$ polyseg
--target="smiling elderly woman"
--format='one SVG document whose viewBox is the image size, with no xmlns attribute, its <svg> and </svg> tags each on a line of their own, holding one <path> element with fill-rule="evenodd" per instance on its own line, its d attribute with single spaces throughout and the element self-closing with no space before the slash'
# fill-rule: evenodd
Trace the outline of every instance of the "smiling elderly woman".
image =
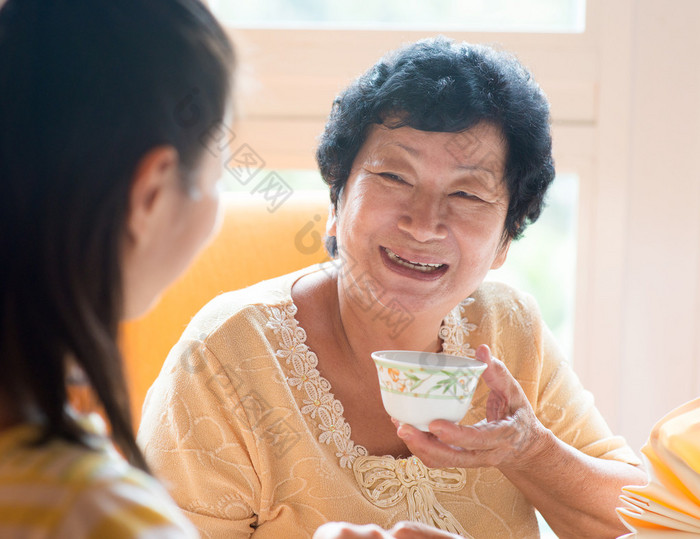
<svg viewBox="0 0 700 539">
<path fill-rule="evenodd" d="M 482 282 L 488 271 L 503 264 L 511 241 L 539 216 L 546 191 L 553 178 L 548 103 L 528 73 L 511 55 L 440 38 L 412 44 L 383 58 L 336 100 L 317 153 L 322 174 L 332 193 L 327 245 L 335 261 L 214 298 L 191 322 L 147 398 L 139 440 L 153 469 L 172 486 L 172 495 L 206 537 L 307 537 L 325 521 L 373 522 L 386 529 L 401 520 L 413 520 L 468 537 L 537 537 L 536 506 L 560 535 L 607 537 L 623 531 L 614 510 L 621 485 L 645 481 L 636 457 L 621 438 L 613 436 L 560 353 L 531 298 L 501 284 Z M 436 420 L 430 434 L 394 424 L 383 408 L 371 352 L 382 349 L 427 350 L 477 357 L 488 364 L 470 410 L 458 425 Z"/>
</svg>

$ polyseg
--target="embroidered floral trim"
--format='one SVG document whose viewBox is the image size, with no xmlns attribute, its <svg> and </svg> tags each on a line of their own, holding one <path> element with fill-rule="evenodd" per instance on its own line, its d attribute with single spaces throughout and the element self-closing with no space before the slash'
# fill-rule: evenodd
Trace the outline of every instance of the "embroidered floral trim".
<svg viewBox="0 0 700 539">
<path fill-rule="evenodd" d="M 475 330 L 477 326 L 469 322 L 467 318 L 464 314 L 466 308 L 476 301 L 470 297 L 461 302 L 446 316 L 443 324 L 439 331 L 439 336 L 443 342 L 442 348 L 444 353 L 454 355 L 468 357 L 475 357 L 475 351 L 466 340 L 471 332 Z"/>
<path fill-rule="evenodd" d="M 379 457 L 371 456 L 362 456 L 355 461 L 353 469 L 357 482 L 366 498 L 379 508 L 387 508 L 396 505 L 405 499 L 407 503 L 409 512 L 408 519 L 430 525 L 442 530 L 468 537 L 466 532 L 454 516 L 438 502 L 434 492 L 457 492 L 463 489 L 466 483 L 466 470 L 458 468 L 443 469 L 426 467 L 419 458 L 395 459 L 390 456 Z"/>
<path fill-rule="evenodd" d="M 319 442 L 327 444 L 334 443 L 336 450 L 336 455 L 340 460 L 341 467 L 352 468 L 356 458 L 369 455 L 367 449 L 363 446 L 354 444 L 351 438 L 351 429 L 344 417 L 344 408 L 331 392 L 331 383 L 319 374 L 317 356 L 306 344 L 307 333 L 298 323 L 295 317 L 298 308 L 290 299 L 277 306 L 268 306 L 268 325 L 279 339 L 279 348 L 276 353 L 277 357 L 285 362 L 289 369 L 287 381 L 291 387 L 303 392 L 301 412 L 317 420 L 320 431 Z M 443 351 L 449 354 L 475 357 L 475 352 L 466 340 L 470 332 L 476 330 L 476 325 L 469 323 L 464 314 L 464 309 L 476 300 L 467 298 L 455 307 L 447 316 L 439 332 L 439 336 L 443 341 Z M 397 460 L 392 457 L 367 457 L 371 459 L 386 459 Z"/>
<path fill-rule="evenodd" d="M 294 317 L 298 309 L 290 300 L 277 307 L 268 307 L 269 317 L 267 326 L 271 328 L 280 340 L 276 355 L 280 360 L 284 360 L 290 371 L 287 381 L 291 387 L 303 392 L 301 412 L 317 420 L 320 429 L 319 442 L 327 444 L 334 443 L 336 450 L 336 455 L 340 460 L 341 467 L 350 468 L 357 457 L 367 455 L 368 451 L 363 446 L 354 444 L 350 437 L 351 433 L 350 425 L 345 422 L 343 405 L 330 392 L 331 386 L 327 379 L 321 376 L 317 368 L 318 359 L 315 353 L 305 344 L 306 334 Z"/>
</svg>

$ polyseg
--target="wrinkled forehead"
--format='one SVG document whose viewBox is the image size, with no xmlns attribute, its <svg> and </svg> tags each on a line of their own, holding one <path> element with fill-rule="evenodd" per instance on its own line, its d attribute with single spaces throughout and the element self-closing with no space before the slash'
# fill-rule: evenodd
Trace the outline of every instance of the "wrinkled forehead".
<svg viewBox="0 0 700 539">
<path fill-rule="evenodd" d="M 441 169 L 470 171 L 491 176 L 496 183 L 501 183 L 505 175 L 506 161 L 506 142 L 500 129 L 492 124 L 483 122 L 467 130 L 456 132 L 434 132 L 417 130 L 407 126 L 397 127 L 375 124 L 370 127 L 364 142 L 356 156 L 353 169 L 366 162 L 401 163 L 418 167 L 427 166 Z"/>
</svg>

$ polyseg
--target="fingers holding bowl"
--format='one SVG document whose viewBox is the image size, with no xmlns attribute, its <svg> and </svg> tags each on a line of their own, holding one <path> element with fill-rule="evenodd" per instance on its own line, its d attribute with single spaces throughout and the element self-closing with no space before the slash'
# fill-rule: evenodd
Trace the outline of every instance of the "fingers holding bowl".
<svg viewBox="0 0 700 539">
<path fill-rule="evenodd" d="M 513 405 L 518 406 L 526 403 L 529 404 L 521 386 L 509 370 L 503 361 L 493 356 L 487 345 L 480 345 L 476 351 L 476 359 L 486 364 L 487 367 L 482 376 L 483 381 L 490 388 L 490 397 L 498 397 L 497 405 L 499 406 L 491 410 L 501 416 L 505 415 L 507 409 Z"/>
<path fill-rule="evenodd" d="M 474 425 L 460 425 L 448 420 L 440 419 L 430 421 L 427 432 L 422 432 L 411 425 L 396 422 L 398 435 L 412 452 L 430 467 L 474 467 L 512 465 L 524 457 L 533 440 L 537 439 L 539 431 L 546 430 L 540 423 L 517 380 L 511 375 L 504 363 L 491 355 L 488 346 L 482 345 L 477 349 L 476 358 L 485 364 L 484 381 L 490 390 L 486 406 L 486 419 Z"/>
</svg>

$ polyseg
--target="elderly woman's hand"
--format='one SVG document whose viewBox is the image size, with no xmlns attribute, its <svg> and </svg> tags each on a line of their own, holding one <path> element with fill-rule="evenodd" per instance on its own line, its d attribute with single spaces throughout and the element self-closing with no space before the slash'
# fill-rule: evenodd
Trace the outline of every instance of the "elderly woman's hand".
<svg viewBox="0 0 700 539">
<path fill-rule="evenodd" d="M 332 522 L 323 525 L 317 529 L 312 539 L 387 539 L 391 538 L 396 539 L 464 539 L 459 536 L 422 524 L 414 522 L 400 522 L 394 526 L 391 530 L 386 531 L 375 525 L 359 525 L 340 522 Z"/>
<path fill-rule="evenodd" d="M 487 420 L 468 426 L 461 426 L 445 420 L 435 420 L 429 426 L 431 433 L 425 433 L 407 424 L 399 425 L 397 432 L 414 455 L 418 456 L 428 467 L 462 467 L 466 468 L 491 466 L 502 468 L 521 468 L 529 465 L 546 451 L 551 442 L 552 434 L 538 420 L 521 387 L 501 361 L 492 357 L 488 346 L 482 345 L 476 350 L 476 358 L 489 365 L 481 377 L 491 390 L 487 402 Z"/>
</svg>

